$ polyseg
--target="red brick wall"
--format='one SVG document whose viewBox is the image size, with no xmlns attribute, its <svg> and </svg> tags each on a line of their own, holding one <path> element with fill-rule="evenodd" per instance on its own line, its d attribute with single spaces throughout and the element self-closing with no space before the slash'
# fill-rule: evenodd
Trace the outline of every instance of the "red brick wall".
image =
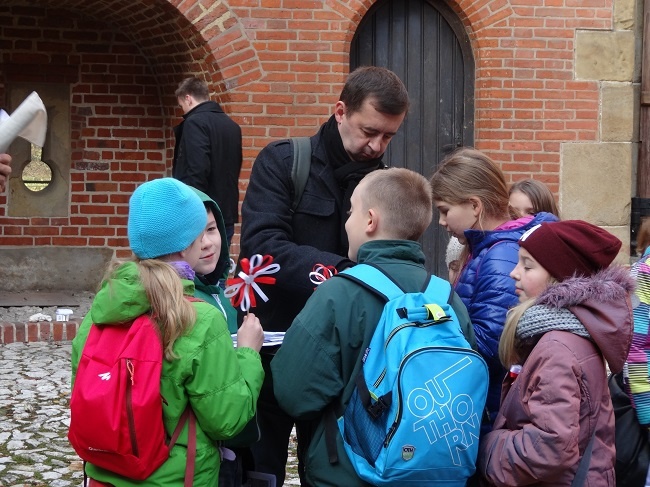
<svg viewBox="0 0 650 487">
<path fill-rule="evenodd" d="M 599 87 L 597 82 L 574 80 L 574 40 L 577 29 L 612 29 L 613 0 L 570 0 L 559 2 L 553 0 L 479 1 L 459 1 L 456 10 L 469 28 L 476 59 L 476 145 L 502 163 L 502 168 L 509 174 L 510 180 L 533 177 L 547 182 L 555 192 L 559 188 L 560 143 L 598 141 Z"/>
<path fill-rule="evenodd" d="M 17 83 L 65 83 L 70 85 L 71 113 L 70 209 L 68 218 L 12 218 L 4 216 L 0 220 L 0 245 L 40 245 L 128 247 L 125 228 L 129 193 L 135 189 L 137 183 L 164 174 L 165 122 L 157 85 L 151 67 L 135 45 L 121 32 L 114 30 L 104 22 L 87 18 L 73 12 L 53 9 L 15 8 L 1 18 L 3 44 L 2 67 L 0 71 L 5 87 Z M 48 235 L 32 235 L 34 228 L 48 229 Z M 23 161 L 15 161 L 17 173 Z M 0 209 L 1 215 L 6 215 L 4 204 Z"/>
<path fill-rule="evenodd" d="M 261 148 L 272 139 L 313 133 L 316 126 L 328 117 L 347 73 L 349 44 L 359 22 L 373 2 L 350 0 L 282 0 L 213 2 L 204 0 L 173 0 L 169 2 L 46 0 L 29 3 L 37 7 L 0 7 L 0 45 L 3 51 L 0 72 L 0 103 L 4 94 L 3 84 L 30 79 L 42 81 L 54 77 L 71 81 L 73 155 L 70 218 L 56 219 L 62 235 L 52 238 L 52 245 L 109 245 L 126 255 L 125 220 L 128 196 L 137 183 L 160 175 L 170 166 L 173 146 L 172 126 L 180 120 L 173 92 L 178 81 L 192 73 L 207 79 L 223 106 L 244 129 L 244 163 L 240 186 L 243 198 L 252 162 Z M 599 83 L 574 79 L 574 42 L 576 29 L 612 29 L 613 0 L 460 0 L 450 3 L 466 27 L 476 59 L 475 144 L 500 162 L 511 180 L 530 175 L 546 181 L 557 192 L 559 181 L 560 145 L 564 142 L 598 141 Z M 16 230 L 34 222 L 2 217 L 0 245 L 15 245 Z M 5 198 L 0 195 L 0 216 L 4 210 Z"/>
</svg>

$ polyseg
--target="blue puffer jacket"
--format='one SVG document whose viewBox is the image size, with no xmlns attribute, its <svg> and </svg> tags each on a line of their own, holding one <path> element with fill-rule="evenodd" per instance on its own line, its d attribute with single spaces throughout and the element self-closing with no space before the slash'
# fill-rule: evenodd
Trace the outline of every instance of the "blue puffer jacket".
<svg viewBox="0 0 650 487">
<path fill-rule="evenodd" d="M 455 288 L 468 310 L 475 332 L 478 350 L 487 362 L 490 374 L 490 382 L 486 407 L 490 414 L 490 426 L 484 431 L 489 431 L 499 408 L 501 383 L 506 372 L 499 361 L 498 352 L 498 345 L 508 310 L 519 302 L 515 290 L 515 282 L 509 275 L 517 264 L 519 247 L 518 240 L 527 230 L 540 223 L 558 220 L 553 214 L 541 212 L 532 218 L 525 217 L 508 224 L 506 229 L 489 231 L 469 230 L 464 232 L 471 251 L 471 258 L 464 267 Z"/>
</svg>

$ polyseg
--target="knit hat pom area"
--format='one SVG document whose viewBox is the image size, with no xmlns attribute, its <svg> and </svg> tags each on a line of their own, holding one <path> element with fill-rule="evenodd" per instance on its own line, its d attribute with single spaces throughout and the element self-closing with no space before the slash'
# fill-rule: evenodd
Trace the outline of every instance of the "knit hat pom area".
<svg viewBox="0 0 650 487">
<path fill-rule="evenodd" d="M 449 241 L 446 250 L 445 261 L 448 268 L 450 263 L 460 259 L 464 246 L 457 238 L 452 236 Z"/>
<path fill-rule="evenodd" d="M 130 246 L 134 254 L 141 259 L 150 259 L 179 252 L 188 248 L 204 230 L 207 223 L 207 214 L 203 203 L 190 187 L 173 178 L 163 178 L 147 182 L 139 186 L 134 192 L 129 200 L 128 237 Z"/>
<path fill-rule="evenodd" d="M 581 276 L 589 276 L 609 266 L 615 259 L 622 245 L 620 240 L 608 232 L 597 226 L 581 220 L 567 220 L 556 222 L 545 222 L 530 229 L 519 239 L 519 245 L 528 251 L 535 260 L 548 271 L 551 276 L 561 281 L 574 275 Z"/>
</svg>

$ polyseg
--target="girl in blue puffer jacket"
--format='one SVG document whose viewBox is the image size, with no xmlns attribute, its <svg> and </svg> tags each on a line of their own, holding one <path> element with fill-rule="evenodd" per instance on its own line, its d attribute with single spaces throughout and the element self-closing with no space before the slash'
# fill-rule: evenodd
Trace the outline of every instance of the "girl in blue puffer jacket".
<svg viewBox="0 0 650 487">
<path fill-rule="evenodd" d="M 540 213 L 519 218 L 509 212 L 509 197 L 508 188 L 502 171 L 488 156 L 477 150 L 469 148 L 461 148 L 446 157 L 431 178 L 434 202 L 440 213 L 439 224 L 445 227 L 450 234 L 466 245 L 462 267 L 455 288 L 468 310 L 475 332 L 478 350 L 487 362 L 491 374 L 486 407 L 490 419 L 483 424 L 482 433 L 489 432 L 499 408 L 501 382 L 506 372 L 498 358 L 498 345 L 508 309 L 518 303 L 514 281 L 509 275 L 518 262 L 518 240 L 527 230 L 544 221 L 556 221 L 557 217 L 548 213 Z"/>
</svg>

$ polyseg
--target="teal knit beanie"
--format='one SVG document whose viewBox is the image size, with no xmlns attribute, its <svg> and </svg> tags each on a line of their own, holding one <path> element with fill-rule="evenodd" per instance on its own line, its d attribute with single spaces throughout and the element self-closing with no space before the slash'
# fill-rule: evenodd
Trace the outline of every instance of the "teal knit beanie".
<svg viewBox="0 0 650 487">
<path fill-rule="evenodd" d="M 187 249 L 205 229 L 207 222 L 206 212 L 203 203 L 190 187 L 173 178 L 163 178 L 147 182 L 139 186 L 134 192 L 129 201 L 128 236 L 130 246 L 134 254 L 141 259 L 149 259 L 175 253 Z"/>
</svg>

